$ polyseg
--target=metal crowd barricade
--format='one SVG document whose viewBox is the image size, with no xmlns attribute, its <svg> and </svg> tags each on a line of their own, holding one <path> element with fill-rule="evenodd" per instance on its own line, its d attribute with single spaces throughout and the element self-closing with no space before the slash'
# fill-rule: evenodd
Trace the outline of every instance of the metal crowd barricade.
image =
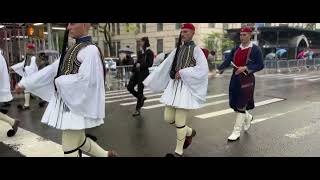
<svg viewBox="0 0 320 180">
<path fill-rule="evenodd" d="M 314 58 L 309 60 L 307 59 L 301 59 L 281 60 L 264 60 L 264 66 L 265 64 L 264 72 L 267 73 L 273 73 L 277 72 L 279 73 L 285 71 L 291 72 L 296 71 L 300 71 L 298 72 L 304 71 L 315 70 L 319 70 L 320 68 L 320 58 Z"/>
<path fill-rule="evenodd" d="M 314 59 L 315 63 L 315 70 L 318 70 L 320 66 L 320 58 L 316 58 Z"/>
<path fill-rule="evenodd" d="M 106 85 L 109 90 L 112 87 L 110 86 L 125 87 L 128 85 L 130 77 L 132 73 L 132 71 L 133 65 L 128 65 L 124 66 L 118 66 L 115 68 L 107 68 L 106 79 Z"/>
<path fill-rule="evenodd" d="M 288 61 L 289 60 L 278 60 L 277 63 L 277 72 L 279 73 L 285 71 L 289 71 L 290 72 Z"/>
<path fill-rule="evenodd" d="M 277 61 L 275 60 L 265 60 L 264 63 L 264 69 L 265 73 L 266 73 L 273 72 L 271 71 L 277 72 Z"/>
<path fill-rule="evenodd" d="M 298 67 L 298 61 L 294 59 L 295 60 L 288 60 L 288 62 L 289 72 L 296 71 L 300 71 L 300 69 Z"/>
<path fill-rule="evenodd" d="M 306 66 L 308 70 L 312 69 L 316 69 L 315 64 L 315 59 L 307 59 L 306 62 Z"/>
<path fill-rule="evenodd" d="M 299 59 L 297 60 L 298 62 L 298 67 L 300 70 L 300 71 L 304 70 L 308 71 L 308 69 L 306 65 L 306 60 L 304 59 Z"/>
</svg>

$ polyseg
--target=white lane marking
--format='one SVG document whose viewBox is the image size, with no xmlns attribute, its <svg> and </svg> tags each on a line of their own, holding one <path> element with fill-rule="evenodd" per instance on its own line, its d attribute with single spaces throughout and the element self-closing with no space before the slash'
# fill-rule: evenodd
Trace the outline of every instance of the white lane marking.
<svg viewBox="0 0 320 180">
<path fill-rule="evenodd" d="M 0 141 L 14 150 L 20 153 L 25 156 L 30 157 L 64 157 L 64 154 L 61 145 L 50 140 L 46 139 L 36 134 L 22 128 L 19 128 L 17 133 L 14 137 L 10 137 L 10 138 L 6 136 L 6 132 L 10 129 L 10 127 L 7 123 L 0 121 Z M 89 157 L 86 155 L 84 155 L 84 157 Z"/>
<path fill-rule="evenodd" d="M 164 104 L 156 104 L 154 105 L 153 105 L 142 107 L 144 109 L 152 109 L 156 108 L 163 107 L 166 105 Z M 221 94 L 211 95 L 206 97 L 206 99 L 209 99 L 219 97 L 225 96 L 228 94 L 223 93 Z"/>
<path fill-rule="evenodd" d="M 284 113 L 280 113 L 274 114 L 270 116 L 264 118 L 254 119 L 251 123 L 251 124 L 255 124 L 261 122 L 271 119 L 285 115 L 289 113 L 290 113 L 303 109 L 312 105 L 314 104 L 312 103 L 310 104 L 296 108 L 293 109 L 285 112 Z"/>
<path fill-rule="evenodd" d="M 157 105 L 152 105 L 144 107 L 141 108 L 145 109 L 151 109 L 160 107 L 164 107 L 166 105 L 164 104 L 155 104 Z"/>
<path fill-rule="evenodd" d="M 124 89 L 120 90 L 116 90 L 110 91 L 106 91 L 106 95 L 107 94 L 118 92 L 122 92 L 127 91 L 127 89 Z"/>
<path fill-rule="evenodd" d="M 221 104 L 229 101 L 229 99 L 225 99 L 223 100 L 217 101 L 209 103 L 202 104 L 204 105 L 201 107 L 201 108 L 214 105 Z"/>
<path fill-rule="evenodd" d="M 311 82 L 320 80 L 320 78 L 315 78 L 317 79 L 308 79 L 308 81 L 312 81 Z"/>
<path fill-rule="evenodd" d="M 317 77 L 320 77 L 319 75 L 315 76 L 309 76 L 298 78 L 294 78 L 294 80 L 298 80 L 309 79 Z"/>
<path fill-rule="evenodd" d="M 218 111 L 208 113 L 195 116 L 196 117 L 201 119 L 205 119 L 218 116 L 231 113 L 235 111 L 234 110 L 230 108 L 229 108 L 227 109 L 226 109 Z M 266 101 L 261 101 L 255 104 L 256 108 L 257 107 L 269 104 L 276 102 L 282 101 L 285 99 L 275 98 L 271 98 L 273 99 L 264 100 Z"/>
<path fill-rule="evenodd" d="M 130 94 L 125 94 L 127 95 L 122 95 L 107 97 L 105 97 L 106 101 L 108 99 L 113 99 L 125 97 L 130 97 L 134 95 Z M 147 93 L 143 93 L 146 94 L 152 94 L 152 92 L 145 92 Z"/>
<path fill-rule="evenodd" d="M 116 92 L 122 92 L 127 91 L 127 89 L 123 89 L 121 90 L 117 90 L 107 91 L 104 93 L 109 94 Z M 143 90 L 151 90 L 147 88 L 146 88 Z"/>
<path fill-rule="evenodd" d="M 104 102 L 107 104 L 117 102 L 129 100 L 136 100 L 136 97 L 131 97 L 127 98 L 120 99 L 114 100 L 110 100 Z M 146 95 L 145 97 L 150 97 L 159 96 L 163 94 L 161 93 L 157 94 Z"/>
<path fill-rule="evenodd" d="M 123 103 L 119 105 L 124 106 L 135 105 L 136 104 L 136 100 L 135 102 Z M 145 102 L 151 102 L 158 101 L 162 98 L 156 98 L 152 99 L 148 99 L 143 102 L 147 103 Z"/>
<path fill-rule="evenodd" d="M 126 92 L 113 93 L 105 94 L 106 98 L 108 96 L 119 95 L 126 94 L 130 94 L 130 92 L 128 91 L 124 91 Z M 144 93 L 149 92 L 151 92 L 147 90 L 145 91 L 144 92 Z"/>
<path fill-rule="evenodd" d="M 290 75 L 284 74 L 269 74 L 271 75 L 259 76 L 257 77 L 271 78 L 281 78 L 288 77 L 299 76 L 301 75 L 293 74 L 288 74 Z"/>
<path fill-rule="evenodd" d="M 306 76 L 308 75 L 298 75 L 294 76 L 282 77 L 278 78 L 279 79 L 283 79 L 296 78 L 301 78 Z"/>
<path fill-rule="evenodd" d="M 285 134 L 286 137 L 293 138 L 295 139 L 303 137 L 307 135 L 312 134 L 319 130 L 319 124 L 313 124 L 300 128 L 296 129 L 290 133 Z"/>
</svg>

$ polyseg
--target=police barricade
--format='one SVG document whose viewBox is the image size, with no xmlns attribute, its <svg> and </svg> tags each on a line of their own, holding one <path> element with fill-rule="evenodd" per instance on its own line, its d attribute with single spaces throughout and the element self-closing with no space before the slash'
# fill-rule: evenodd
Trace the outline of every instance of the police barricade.
<svg viewBox="0 0 320 180">
<path fill-rule="evenodd" d="M 314 59 L 315 63 L 315 68 L 317 71 L 320 67 L 320 58 L 316 58 Z"/>
<path fill-rule="evenodd" d="M 265 60 L 264 63 L 264 69 L 265 73 L 273 73 L 277 72 L 277 61 L 273 60 Z"/>
<path fill-rule="evenodd" d="M 128 85 L 130 77 L 132 73 L 132 71 L 133 65 L 127 65 L 125 66 L 118 66 L 114 68 L 107 68 L 106 79 L 106 87 L 109 89 L 111 89 L 111 86 L 125 87 Z"/>
<path fill-rule="evenodd" d="M 278 73 L 283 72 L 290 72 L 288 61 L 289 60 L 278 60 L 277 63 L 277 71 Z"/>
<path fill-rule="evenodd" d="M 308 69 L 306 65 L 306 60 L 304 59 L 299 59 L 297 60 L 298 66 L 298 67 L 300 70 L 301 71 L 306 70 L 304 71 L 308 71 Z"/>
<path fill-rule="evenodd" d="M 289 73 L 290 72 L 297 71 L 301 71 L 300 70 L 298 67 L 298 61 L 295 59 L 291 60 L 288 60 Z"/>
<path fill-rule="evenodd" d="M 308 70 L 314 69 L 312 70 L 316 69 L 315 64 L 315 59 L 307 59 L 306 62 L 306 66 Z"/>
</svg>

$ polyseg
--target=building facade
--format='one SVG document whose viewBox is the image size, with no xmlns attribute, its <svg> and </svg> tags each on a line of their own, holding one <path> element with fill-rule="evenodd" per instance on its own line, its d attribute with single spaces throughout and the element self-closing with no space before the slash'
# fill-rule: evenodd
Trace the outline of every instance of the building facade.
<svg viewBox="0 0 320 180">
<path fill-rule="evenodd" d="M 104 43 L 104 35 L 100 31 L 98 34 L 97 30 L 91 30 L 90 34 L 91 33 L 95 42 L 98 43 L 101 49 L 105 49 L 105 56 L 118 56 L 118 50 L 125 47 L 130 47 L 135 53 L 137 50 L 137 41 L 141 38 L 145 36 L 149 37 L 151 48 L 156 54 L 163 52 L 167 53 L 174 49 L 178 40 L 180 29 L 182 23 L 129 23 L 131 24 L 123 23 L 112 23 L 111 28 L 112 42 L 112 46 L 115 48 L 108 53 L 108 48 Z M 204 40 L 208 34 L 212 32 L 223 33 L 223 23 L 192 23 L 195 25 L 196 29 L 195 35 L 193 39 L 198 46 L 205 47 Z"/>
<path fill-rule="evenodd" d="M 140 38 L 145 36 L 149 37 L 151 48 L 156 54 L 163 52 L 167 53 L 174 49 L 178 39 L 180 30 L 181 23 L 111 23 L 111 33 L 112 45 L 113 49 L 109 50 L 108 46 L 104 42 L 105 38 L 103 33 L 99 32 L 98 28 L 91 28 L 90 33 L 93 37 L 94 42 L 98 44 L 103 51 L 105 57 L 112 56 L 118 56 L 118 50 L 125 47 L 130 47 L 135 53 L 137 50 L 137 42 Z M 254 27 L 255 23 L 192 23 L 195 25 L 196 29 L 194 40 L 196 44 L 202 47 L 205 47 L 205 40 L 209 33 L 215 32 L 221 34 L 225 33 L 227 29 L 235 29 L 240 28 L 244 26 L 250 26 Z M 281 26 L 286 26 L 298 28 L 305 28 L 311 23 L 257 23 L 258 26 L 272 27 Z M 320 24 L 314 23 L 313 29 L 315 30 L 320 29 Z M 222 52 L 217 51 L 218 59 Z M 99 23 L 101 27 L 106 23 Z"/>
</svg>

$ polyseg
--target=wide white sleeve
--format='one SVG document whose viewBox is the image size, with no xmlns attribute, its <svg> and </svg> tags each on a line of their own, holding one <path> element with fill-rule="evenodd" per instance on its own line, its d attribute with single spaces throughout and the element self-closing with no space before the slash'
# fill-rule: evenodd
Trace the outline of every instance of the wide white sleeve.
<svg viewBox="0 0 320 180">
<path fill-rule="evenodd" d="M 73 74 L 65 75 L 61 76 L 55 80 L 57 90 L 63 101 L 67 106 L 71 112 L 85 117 L 96 119 L 100 119 L 105 117 L 105 92 L 103 72 L 103 67 L 99 51 L 96 46 L 90 45 L 80 50 L 77 56 L 78 60 L 82 63 L 77 74 Z"/>
<path fill-rule="evenodd" d="M 207 94 L 208 78 L 208 74 L 209 70 L 207 60 L 203 52 L 200 47 L 196 46 L 194 50 L 194 57 L 196 61 L 196 66 L 192 67 L 185 68 L 180 70 L 179 73 L 183 82 L 189 89 L 192 94 L 200 100 L 204 102 Z"/>
<path fill-rule="evenodd" d="M 30 65 L 25 67 L 25 69 L 27 76 L 28 76 L 38 71 L 38 67 L 36 63 L 36 57 L 34 56 L 31 57 L 31 61 Z"/>
<path fill-rule="evenodd" d="M 13 99 L 10 88 L 10 82 L 9 75 L 6 62 L 3 56 L 0 53 L 0 102 L 7 102 L 12 100 Z"/>
<path fill-rule="evenodd" d="M 159 65 L 161 66 L 156 67 L 151 73 L 143 82 L 143 84 L 153 92 L 160 92 L 164 90 L 167 87 L 170 80 L 170 74 L 169 74 L 172 64 L 175 54 L 176 50 L 175 50 L 170 53 L 170 55 Z"/>
<path fill-rule="evenodd" d="M 23 71 L 25 60 L 12 66 L 11 67 L 16 73 L 22 77 L 24 76 L 24 72 Z"/>
<path fill-rule="evenodd" d="M 59 60 L 56 60 L 53 64 L 49 65 L 37 72 L 30 75 L 31 76 L 23 77 L 19 83 L 19 85 L 20 85 L 24 86 L 26 90 L 46 101 L 49 101 L 53 95 L 55 90 L 54 89 L 54 84 L 53 84 L 55 76 L 56 76 L 59 64 Z"/>
</svg>

